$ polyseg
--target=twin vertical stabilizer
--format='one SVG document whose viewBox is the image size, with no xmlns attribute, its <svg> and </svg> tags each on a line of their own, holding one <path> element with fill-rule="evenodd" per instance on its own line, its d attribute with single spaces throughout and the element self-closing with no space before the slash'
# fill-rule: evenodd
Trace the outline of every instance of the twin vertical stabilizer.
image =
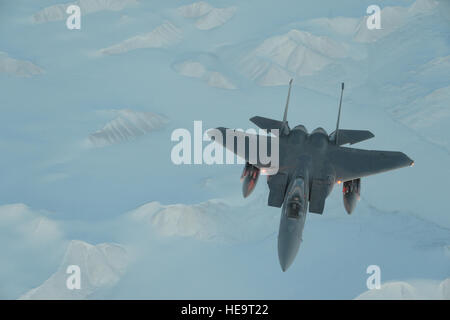
<svg viewBox="0 0 450 320">
<path fill-rule="evenodd" d="M 352 144 L 372 138 L 374 135 L 370 131 L 364 130 L 345 130 L 339 129 L 340 120 L 342 105 L 344 87 L 344 83 L 341 83 L 341 92 L 340 96 L 338 114 L 337 118 L 336 129 L 329 137 L 331 142 L 333 142 L 339 146 L 345 144 Z M 283 121 L 257 116 L 250 118 L 250 122 L 251 121 L 260 128 L 266 130 L 270 131 L 274 129 L 278 129 L 280 136 L 289 134 L 290 130 L 287 119 L 288 110 L 289 104 L 292 85 L 293 80 L 291 79 L 289 82 L 289 86 L 287 98 L 283 117 Z"/>
<path fill-rule="evenodd" d="M 342 102 L 344 88 L 344 84 L 342 81 L 341 88 L 341 92 L 339 106 L 337 122 L 336 127 L 334 138 L 335 140 L 335 144 L 338 145 L 339 145 L 339 126 L 341 110 Z"/>
<path fill-rule="evenodd" d="M 283 120 L 281 121 L 267 118 L 259 116 L 255 116 L 249 119 L 256 125 L 262 129 L 268 130 L 279 129 L 279 135 L 288 135 L 290 131 L 289 124 L 288 126 L 287 116 L 290 97 L 291 90 L 293 79 L 290 79 L 289 84 L 288 94 L 285 108 L 284 113 Z"/>
</svg>

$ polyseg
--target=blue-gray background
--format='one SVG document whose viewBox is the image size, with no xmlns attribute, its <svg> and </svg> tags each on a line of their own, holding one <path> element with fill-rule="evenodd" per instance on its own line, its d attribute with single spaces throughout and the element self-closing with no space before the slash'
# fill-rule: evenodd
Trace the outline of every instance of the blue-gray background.
<svg viewBox="0 0 450 320">
<path fill-rule="evenodd" d="M 35 14 L 59 1 L 0 0 L 0 298 L 14 299 L 43 284 L 70 259 L 66 250 L 73 239 L 93 244 L 116 243 L 127 249 L 127 268 L 115 273 L 118 278 L 91 287 L 83 298 L 354 298 L 366 290 L 366 268 L 373 263 L 381 267 L 383 281 L 442 281 L 450 276 L 450 219 L 448 183 L 450 179 L 450 81 L 450 3 L 444 0 L 392 1 L 274 1 L 249 0 L 200 3 L 206 14 L 188 19 L 180 8 L 194 1 L 82 1 L 82 30 L 67 30 L 65 17 L 51 21 L 36 21 Z M 311 130 L 320 125 L 330 133 L 335 125 L 340 81 L 346 81 L 341 128 L 370 129 L 377 137 L 361 144 L 361 148 L 400 150 L 415 160 L 416 166 L 362 180 L 362 198 L 352 217 L 343 210 L 340 188 L 336 187 L 328 200 L 323 216 L 309 215 L 305 226 L 304 241 L 294 264 L 286 274 L 280 271 L 276 250 L 279 209 L 266 207 L 267 185 L 262 177 L 252 197 L 242 202 L 239 178 L 241 165 L 173 165 L 170 158 L 172 130 L 180 127 L 193 131 L 193 120 L 203 120 L 204 129 L 217 126 L 250 128 L 249 117 L 259 115 L 281 119 L 290 76 L 295 79 L 288 118 L 291 126 L 301 123 Z M 106 146 L 93 145 L 89 135 L 121 121 L 123 109 L 141 116 L 149 112 L 168 121 L 158 127 Z M 139 35 L 146 35 L 153 47 L 132 48 L 117 54 L 108 54 L 107 48 Z M 380 5 L 382 30 L 367 31 L 364 17 L 370 4 Z M 129 212 L 152 201 L 159 209 L 137 222 Z M 48 297 L 63 297 L 64 286 L 45 290 Z M 220 74 L 222 81 L 211 83 L 211 76 Z M 139 126 L 126 118 L 127 126 Z M 206 25 L 200 23 L 210 13 Z M 177 31 L 165 31 L 167 25 Z M 164 43 L 160 47 L 152 37 Z"/>
</svg>

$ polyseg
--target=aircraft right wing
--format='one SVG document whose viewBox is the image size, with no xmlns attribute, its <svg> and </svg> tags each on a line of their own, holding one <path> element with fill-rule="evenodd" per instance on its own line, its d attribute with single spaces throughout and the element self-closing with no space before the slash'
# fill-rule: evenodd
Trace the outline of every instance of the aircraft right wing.
<svg viewBox="0 0 450 320">
<path fill-rule="evenodd" d="M 269 168 L 273 166 L 278 166 L 278 155 L 276 155 L 271 150 L 278 150 L 278 140 L 276 137 L 247 133 L 237 130 L 221 127 L 209 130 L 207 133 L 213 140 L 232 152 L 245 161 L 260 168 Z M 218 131 L 221 133 L 220 138 L 215 137 L 214 134 Z M 261 149 L 262 145 L 266 146 L 266 150 Z M 264 140 L 265 144 L 261 141 Z"/>
<path fill-rule="evenodd" d="M 330 160 L 335 169 L 337 180 L 346 181 L 392 170 L 413 165 L 414 161 L 412 160 L 402 152 L 390 151 L 384 151 L 366 150 L 342 147 L 339 147 L 329 153 Z"/>
<path fill-rule="evenodd" d="M 338 129 L 339 134 L 338 141 L 338 145 L 343 145 L 348 143 L 350 144 L 354 144 L 374 137 L 374 134 L 367 130 L 358 130 L 342 129 Z M 336 131 L 334 131 L 330 134 L 330 138 L 335 139 Z"/>
</svg>

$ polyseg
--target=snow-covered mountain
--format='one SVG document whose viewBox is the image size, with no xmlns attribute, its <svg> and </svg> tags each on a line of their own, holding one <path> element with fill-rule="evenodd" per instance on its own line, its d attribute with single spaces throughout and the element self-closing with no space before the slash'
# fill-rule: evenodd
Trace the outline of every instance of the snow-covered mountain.
<svg viewBox="0 0 450 320">
<path fill-rule="evenodd" d="M 15 76 L 24 77 L 30 77 L 44 73 L 43 69 L 28 61 L 20 60 L 12 58 L 6 53 L 0 51 L 0 73 L 4 72 Z"/>
<path fill-rule="evenodd" d="M 157 27 L 149 33 L 138 35 L 125 40 L 119 43 L 103 49 L 99 50 L 99 53 L 105 55 L 110 55 L 126 53 L 126 52 L 138 49 L 147 48 L 166 48 L 179 42 L 182 38 L 182 30 L 177 27 L 170 22 L 166 22 L 161 25 Z"/>
<path fill-rule="evenodd" d="M 420 19 L 425 15 L 429 15 L 435 13 L 436 7 L 438 6 L 438 2 L 434 0 L 418 0 L 409 7 L 399 7 L 389 6 L 385 7 L 380 11 L 381 23 L 381 29 L 376 29 L 372 30 L 367 28 L 367 17 L 362 18 L 356 29 L 354 36 L 354 40 L 357 42 L 369 43 L 374 42 L 394 32 L 404 26 L 413 19 Z"/>
<path fill-rule="evenodd" d="M 394 117 L 396 119 L 422 136 L 431 142 L 450 150 L 450 141 L 447 136 L 442 134 L 442 128 L 447 128 L 450 124 L 450 109 L 449 105 L 450 97 L 450 86 L 446 86 L 435 90 L 423 97 L 418 98 L 406 105 L 394 107 L 390 111 Z"/>
<path fill-rule="evenodd" d="M 367 265 L 380 265 L 384 297 L 449 297 L 450 219 L 448 203 L 449 145 L 450 2 L 435 0 L 406 0 L 394 7 L 381 4 L 381 30 L 366 29 L 366 5 L 351 5 L 330 0 L 304 5 L 294 1 L 277 3 L 276 11 L 270 0 L 251 3 L 243 1 L 170 3 L 166 1 L 126 1 L 80 0 L 84 29 L 80 32 L 66 30 L 64 23 L 66 3 L 42 10 L 42 5 L 28 0 L 2 6 L 2 22 L 6 27 L 2 37 L 2 49 L 11 55 L 0 54 L 0 81 L 2 86 L 0 128 L 1 169 L 0 198 L 5 203 L 21 202 L 53 212 L 35 211 L 24 205 L 0 206 L 0 298 L 30 297 L 85 298 L 184 298 L 341 299 L 358 297 L 375 298 L 377 291 L 366 293 Z M 334 130 L 340 82 L 345 81 L 344 105 L 341 123 L 343 128 L 371 130 L 377 137 L 356 146 L 365 149 L 401 150 L 417 162 L 415 166 L 363 179 L 362 200 L 351 217 L 343 210 L 341 189 L 331 192 L 323 215 L 308 214 L 300 253 L 288 273 L 281 273 L 277 258 L 277 235 L 281 210 L 267 206 L 268 187 L 261 179 L 252 197 L 239 202 L 241 166 L 175 166 L 170 160 L 170 134 L 152 131 L 168 126 L 165 114 L 174 127 L 191 128 L 193 120 L 204 120 L 204 126 L 254 127 L 247 119 L 255 114 L 280 119 L 286 91 L 289 78 L 295 78 L 288 118 L 291 125 L 302 123 L 310 130 L 318 126 Z M 67 263 L 80 264 L 85 291 L 70 293 L 65 287 Z M 112 105 L 152 107 L 152 113 L 129 110 L 98 111 Z M 80 139 L 94 147 L 119 143 L 148 134 L 150 138 L 94 150 L 80 144 Z M 122 265 L 131 251 L 136 259 L 126 268 Z M 62 263 L 58 269 L 67 242 L 74 238 Z M 86 243 L 121 243 L 92 246 Z M 27 18 L 35 11 L 34 24 Z M 3 76 L 4 71 L 19 77 Z"/>
<path fill-rule="evenodd" d="M 69 244 L 62 262 L 57 271 L 41 285 L 30 290 L 20 297 L 20 299 L 86 299 L 97 292 L 114 286 L 120 279 L 126 270 L 128 262 L 128 256 L 125 248 L 116 244 L 104 243 L 96 245 L 92 245 L 83 241 L 73 240 Z M 78 266 L 80 270 L 81 289 L 68 289 L 67 284 L 67 280 L 70 275 L 67 272 L 68 267 L 73 265 Z"/>
<path fill-rule="evenodd" d="M 249 204 L 238 204 L 232 205 L 222 200 L 213 200 L 191 205 L 182 204 L 164 205 L 157 202 L 152 202 L 144 205 L 126 214 L 127 219 L 134 224 L 140 225 L 154 231 L 161 236 L 166 237 L 188 237 L 203 241 L 208 241 L 224 243 L 239 243 L 265 237 L 273 231 L 274 223 L 276 225 L 278 217 L 277 213 L 261 216 L 260 213 L 263 209 L 262 202 L 259 196 L 258 200 L 254 200 Z"/>
<path fill-rule="evenodd" d="M 345 283 L 345 292 L 353 292 L 352 298 L 364 291 L 367 277 L 365 270 L 370 263 L 380 265 L 383 285 L 393 299 L 396 294 L 403 294 L 402 298 L 431 298 L 439 296 L 442 290 L 447 290 L 447 286 L 431 280 L 423 280 L 431 285 L 418 286 L 414 283 L 403 285 L 390 285 L 399 274 L 408 277 L 420 275 L 411 269 L 421 268 L 421 278 L 428 279 L 430 272 L 440 278 L 447 275 L 449 260 L 446 251 L 450 239 L 449 230 L 404 213 L 380 211 L 363 200 L 358 204 L 357 211 L 351 216 L 347 215 L 341 203 L 337 206 L 328 201 L 326 213 L 322 215 L 308 215 L 299 255 L 288 277 L 283 277 L 279 270 L 276 252 L 280 209 L 266 207 L 266 193 L 253 195 L 244 202 L 233 203 L 228 200 L 212 200 L 195 204 L 163 205 L 157 202 L 151 202 L 125 214 L 120 220 L 121 229 L 132 233 L 144 253 L 141 261 L 148 286 L 157 287 L 164 285 L 168 293 L 186 284 L 185 274 L 189 274 L 190 281 L 208 277 L 205 272 L 212 269 L 214 274 L 220 273 L 223 280 L 216 280 L 216 286 L 208 286 L 195 297 L 224 297 L 223 292 L 218 289 L 225 285 L 231 275 L 235 274 L 235 280 L 242 284 L 240 295 L 262 298 L 275 297 L 270 291 L 260 292 L 252 286 L 267 273 L 271 273 L 271 278 L 265 280 L 264 288 L 286 287 L 291 280 L 303 284 L 292 289 L 295 293 L 287 294 L 281 298 L 294 295 L 299 298 L 324 297 L 323 291 L 310 289 L 319 283 L 321 288 L 329 282 L 335 283 L 326 294 L 327 299 L 342 296 L 342 287 Z M 179 265 L 183 265 L 182 274 L 176 276 L 176 284 L 168 280 L 175 275 L 168 271 L 167 275 L 162 275 L 155 266 L 156 256 L 159 264 L 173 270 L 180 270 Z M 179 298 L 188 297 L 192 293 L 179 291 L 173 296 Z M 362 293 L 360 298 L 376 298 Z M 150 293 L 150 297 L 158 297 L 157 293 Z M 352 255 L 345 255 L 342 250 L 347 251 Z M 121 292 L 122 287 L 118 287 L 116 292 Z M 142 296 L 131 294 L 134 298 Z M 410 263 L 414 268 L 407 268 Z M 224 263 L 223 268 L 217 267 Z M 240 272 L 236 274 L 236 267 Z"/>
<path fill-rule="evenodd" d="M 403 300 L 426 299 L 450 300 L 450 278 L 441 282 L 430 280 L 417 280 L 410 283 L 406 282 L 389 282 L 381 285 L 381 289 L 375 289 L 369 290 L 356 297 L 357 300 Z"/>
<path fill-rule="evenodd" d="M 203 64 L 197 61 L 187 60 L 175 64 L 174 68 L 179 74 L 187 77 L 198 78 L 206 82 L 209 86 L 214 87 L 225 89 L 236 89 L 236 87 L 229 79 L 219 72 L 215 71 L 211 71 L 206 68 Z"/>
<path fill-rule="evenodd" d="M 298 23 L 303 27 L 313 30 L 322 34 L 329 34 L 343 36 L 352 36 L 356 31 L 358 26 L 361 22 L 361 19 L 357 18 L 347 17 L 323 17 L 319 18 L 316 18 L 305 21 Z"/>
<path fill-rule="evenodd" d="M 368 30 L 366 23 L 367 17 L 338 17 L 316 18 L 303 21 L 299 21 L 288 24 L 290 31 L 261 39 L 256 46 L 252 47 L 243 44 L 229 45 L 227 51 L 232 51 L 232 59 L 227 58 L 228 53 L 216 52 L 238 72 L 262 86 L 272 86 L 285 85 L 292 77 L 296 79 L 296 84 L 324 93 L 328 92 L 339 83 L 335 79 L 347 82 L 352 87 L 364 86 L 369 81 L 367 73 L 383 72 L 380 68 L 387 67 L 388 63 L 384 59 L 387 55 L 386 47 L 390 47 L 399 41 L 403 42 L 407 34 L 417 34 L 416 29 L 429 30 L 429 21 L 434 20 L 445 26 L 445 18 L 440 13 L 444 4 L 434 0 L 419 0 L 406 7 L 399 7 L 387 6 L 381 9 L 382 29 Z M 408 69 L 408 64 L 398 63 L 407 53 L 406 46 L 411 50 L 420 50 L 416 38 L 408 36 L 410 43 L 397 50 L 391 50 L 389 59 L 396 62 L 396 68 Z M 441 37 L 437 30 L 427 41 L 433 42 L 433 38 Z M 384 61 L 385 66 L 379 65 L 378 61 Z M 436 45 L 438 50 L 443 46 Z M 375 57 L 384 57 L 378 60 Z"/>
<path fill-rule="evenodd" d="M 276 237 L 279 221 L 279 209 L 265 206 L 266 194 L 257 193 L 245 201 L 212 200 L 195 204 L 163 205 L 157 202 L 151 202 L 124 214 L 113 223 L 89 222 L 77 226 L 89 230 L 108 229 L 109 236 L 120 239 L 125 245 L 105 243 L 94 246 L 83 241 L 70 241 L 58 270 L 39 286 L 21 295 L 20 299 L 81 299 L 115 297 L 141 297 L 127 285 L 136 276 L 142 285 L 152 288 L 148 295 L 158 297 L 159 290 L 168 290 L 175 297 L 186 297 L 193 293 L 181 294 L 186 272 L 190 275 L 189 279 L 202 279 L 206 269 L 219 270 L 223 276 L 216 287 L 235 273 L 236 280 L 244 283 L 241 295 L 265 298 L 273 297 L 271 291 L 256 291 L 251 281 L 258 281 L 267 271 L 273 275 L 265 283 L 266 288 L 284 287 L 294 278 L 303 285 L 295 288 L 295 296 L 302 297 L 320 296 L 321 292 L 311 292 L 312 285 L 318 282 L 341 278 L 354 295 L 365 282 L 365 263 L 378 263 L 382 269 L 382 290 L 377 290 L 381 295 L 374 295 L 374 290 L 357 297 L 363 299 L 381 298 L 439 298 L 448 296 L 448 279 L 440 284 L 430 280 L 424 281 L 425 285 L 401 282 L 391 286 L 391 274 L 402 274 L 405 262 L 420 267 L 424 275 L 431 273 L 442 274 L 448 266 L 448 255 L 445 251 L 450 241 L 448 230 L 420 219 L 402 213 L 382 212 L 362 200 L 353 216 L 348 216 L 341 205 L 328 207 L 326 215 L 309 215 L 302 244 L 297 261 L 293 266 L 290 278 L 282 277 L 276 258 Z M 81 290 L 68 290 L 66 284 L 69 275 L 66 268 L 71 265 L 79 266 L 81 271 Z M 220 291 L 215 291 L 216 286 L 210 286 L 197 296 L 221 297 Z M 130 271 L 127 267 L 130 263 L 129 247 L 140 252 Z M 160 266 L 178 270 L 177 281 L 168 281 L 174 274 L 161 272 Z M 342 290 L 339 285 L 329 291 L 327 297 L 338 297 Z M 10 214 L 2 219 L 10 220 L 15 214 L 10 210 L 5 210 Z M 344 248 L 352 253 L 351 258 L 341 254 Z M 319 273 L 303 272 L 311 268 L 319 268 Z M 220 268 L 215 264 L 227 261 L 226 268 Z M 430 271 L 425 267 L 431 260 L 433 264 Z M 375 249 L 380 247 L 384 248 L 382 253 Z M 239 265 L 240 273 L 234 272 Z M 328 268 L 332 261 L 334 268 Z"/>
<path fill-rule="evenodd" d="M 433 0 L 417 0 L 409 6 L 380 6 L 380 21 L 381 29 L 371 29 L 367 28 L 367 22 L 368 16 L 358 17 L 323 17 L 297 22 L 299 26 L 304 27 L 309 30 L 313 30 L 322 34 L 338 36 L 362 44 L 369 44 L 377 41 L 393 33 L 397 32 L 410 23 L 418 19 L 428 18 L 429 16 L 437 13 L 439 4 L 439 1 Z"/>
<path fill-rule="evenodd" d="M 443 299 L 450 300 L 450 279 L 445 279 L 447 280 L 442 281 L 439 286 L 439 291 L 441 292 L 442 296 Z"/>
<path fill-rule="evenodd" d="M 44 214 L 32 210 L 27 206 L 23 204 L 9 204 L 0 206 L 0 229 L 2 233 L 8 233 L 13 238 L 19 238 L 26 243 L 37 247 L 41 245 L 51 243 L 60 239 L 62 234 L 60 224 Z"/>
<path fill-rule="evenodd" d="M 195 2 L 191 4 L 182 6 L 177 9 L 180 15 L 181 15 L 186 18 L 197 18 L 203 16 L 209 12 L 214 8 L 212 5 L 207 2 L 203 1 L 198 1 L 200 2 Z"/>
<path fill-rule="evenodd" d="M 233 6 L 225 8 L 215 8 L 210 4 L 201 0 L 200 2 L 196 2 L 189 5 L 182 6 L 178 8 L 179 14 L 185 18 L 192 19 L 196 19 L 195 24 L 196 27 L 201 30 L 208 30 L 216 28 L 221 26 L 224 24 L 234 16 L 237 9 L 237 7 Z"/>
<path fill-rule="evenodd" d="M 258 84 L 263 86 L 284 85 L 294 76 L 302 77 L 315 74 L 334 62 L 337 59 L 342 59 L 350 56 L 349 46 L 326 37 L 316 36 L 308 32 L 294 29 L 285 34 L 268 38 L 242 58 L 240 65 L 243 68 L 245 75 L 253 80 Z"/>
<path fill-rule="evenodd" d="M 96 147 L 100 147 L 122 142 L 147 134 L 155 130 L 157 130 L 165 126 L 168 121 L 165 117 L 149 112 L 139 112 L 128 109 L 125 109 L 116 111 L 117 117 L 109 122 L 101 129 L 89 135 L 89 142 Z"/>
</svg>

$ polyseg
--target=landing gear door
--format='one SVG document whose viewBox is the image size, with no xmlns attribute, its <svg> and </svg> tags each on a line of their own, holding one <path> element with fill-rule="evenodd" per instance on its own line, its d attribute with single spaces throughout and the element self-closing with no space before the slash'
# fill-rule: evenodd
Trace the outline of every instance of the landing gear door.
<svg viewBox="0 0 450 320">
<path fill-rule="evenodd" d="M 328 195 L 330 188 L 330 183 L 329 179 L 313 179 L 312 186 L 310 193 L 309 212 L 315 213 L 322 214 L 324 209 L 325 200 Z"/>
<path fill-rule="evenodd" d="M 270 190 L 268 200 L 268 205 L 271 206 L 280 208 L 283 203 L 287 185 L 288 177 L 285 173 L 279 173 L 278 174 L 269 176 L 267 182 Z"/>
</svg>

